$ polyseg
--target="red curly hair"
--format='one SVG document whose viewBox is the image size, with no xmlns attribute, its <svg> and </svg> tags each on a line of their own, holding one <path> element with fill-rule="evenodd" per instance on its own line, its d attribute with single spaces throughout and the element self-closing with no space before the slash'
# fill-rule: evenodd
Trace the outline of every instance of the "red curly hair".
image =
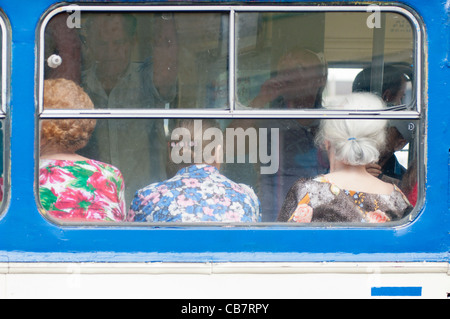
<svg viewBox="0 0 450 319">
<path fill-rule="evenodd" d="M 41 127 L 41 142 L 47 147 L 49 146 L 57 148 L 59 151 L 64 152 L 72 153 L 82 148 L 87 144 L 96 124 L 96 120 L 92 119 L 62 119 L 60 120 L 43 120 Z M 94 105 L 89 97 L 82 88 L 72 81 L 64 79 L 50 79 L 44 81 L 44 109 L 93 109 Z"/>
</svg>

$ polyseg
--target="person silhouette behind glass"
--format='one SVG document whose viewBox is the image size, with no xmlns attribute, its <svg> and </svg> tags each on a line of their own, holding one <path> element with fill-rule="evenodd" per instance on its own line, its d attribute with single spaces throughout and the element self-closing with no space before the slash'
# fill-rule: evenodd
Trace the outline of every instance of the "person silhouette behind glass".
<svg viewBox="0 0 450 319">
<path fill-rule="evenodd" d="M 401 165 L 394 153 L 402 149 L 412 141 L 413 136 L 408 121 L 391 120 L 388 125 L 385 148 L 381 152 L 380 157 L 377 163 L 369 163 L 366 167 L 371 174 L 384 180 L 385 182 L 395 183 L 398 187 L 407 169 Z M 381 97 L 388 106 L 397 106 L 401 105 L 406 91 L 406 85 L 409 77 L 399 68 L 391 65 L 386 65 L 383 70 L 383 81 Z M 356 93 L 359 92 L 370 92 L 371 88 L 371 79 L 372 68 L 366 68 L 356 76 L 352 86 L 352 91 Z"/>
<path fill-rule="evenodd" d="M 86 38 L 87 52 L 93 61 L 91 67 L 82 73 L 82 85 L 93 101 L 96 108 L 116 109 L 121 108 L 131 109 L 162 108 L 175 98 L 177 71 L 177 44 L 174 20 L 156 16 L 154 25 L 152 57 L 143 62 L 133 62 L 131 58 L 136 39 L 136 18 L 131 14 L 94 14 L 87 17 L 87 29 Z M 109 120 L 99 120 L 95 131 L 89 145 L 81 152 L 85 155 L 113 164 L 121 170 L 125 178 L 127 187 L 126 195 L 130 199 L 135 189 L 145 186 L 150 181 L 158 181 L 165 178 L 165 138 L 162 120 L 141 120 L 135 119 L 119 120 L 111 119 Z"/>
</svg>

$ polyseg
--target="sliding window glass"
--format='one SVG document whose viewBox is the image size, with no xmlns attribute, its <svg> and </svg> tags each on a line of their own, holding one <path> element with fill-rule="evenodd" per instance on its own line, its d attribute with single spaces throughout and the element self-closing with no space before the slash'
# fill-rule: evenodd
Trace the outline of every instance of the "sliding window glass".
<svg viewBox="0 0 450 319">
<path fill-rule="evenodd" d="M 336 226 L 350 224 L 401 223 L 412 217 L 423 198 L 423 146 L 418 143 L 423 137 L 424 106 L 422 100 L 422 28 L 416 17 L 406 9 L 389 6 L 288 6 L 190 6 L 66 6 L 50 12 L 42 19 L 40 30 L 39 110 L 40 118 L 39 193 L 43 214 L 59 222 L 157 224 L 164 223 L 202 225 L 269 225 L 273 223 L 289 226 L 331 223 Z"/>
</svg>

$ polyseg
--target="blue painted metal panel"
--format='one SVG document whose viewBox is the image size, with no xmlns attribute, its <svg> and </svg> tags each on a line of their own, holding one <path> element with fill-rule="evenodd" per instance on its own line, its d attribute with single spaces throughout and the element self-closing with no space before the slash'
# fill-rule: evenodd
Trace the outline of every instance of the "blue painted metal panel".
<svg viewBox="0 0 450 319">
<path fill-rule="evenodd" d="M 450 98 L 448 83 L 450 76 L 447 59 L 449 33 L 442 28 L 443 23 L 448 26 L 448 14 L 444 1 L 431 1 L 411 0 L 402 2 L 415 10 L 423 19 L 427 34 L 427 39 L 424 49 L 427 53 L 426 74 L 428 81 L 427 139 L 423 142 L 427 143 L 426 163 L 427 167 L 426 198 L 422 211 L 414 221 L 402 226 L 391 228 L 323 228 L 247 227 L 243 228 L 183 227 L 62 227 L 52 224 L 39 214 L 35 198 L 35 157 L 36 115 L 35 97 L 36 29 L 42 16 L 48 8 L 58 2 L 53 0 L 16 1 L 0 0 L 0 5 L 10 20 L 12 41 L 11 52 L 11 93 L 9 117 L 11 121 L 11 160 L 10 171 L 11 187 L 7 212 L 0 221 L 0 260 L 17 261 L 202 261 L 449 261 L 450 235 L 450 217 L 447 197 L 449 184 L 447 173 L 450 144 L 448 102 Z M 292 1 L 272 1 L 278 4 Z M 261 1 L 252 1 L 247 3 L 264 3 Z M 222 1 L 210 1 L 216 5 Z M 353 4 L 351 0 L 341 4 Z M 240 0 L 232 3 L 245 3 Z M 95 1 L 112 3 L 114 1 Z"/>
</svg>

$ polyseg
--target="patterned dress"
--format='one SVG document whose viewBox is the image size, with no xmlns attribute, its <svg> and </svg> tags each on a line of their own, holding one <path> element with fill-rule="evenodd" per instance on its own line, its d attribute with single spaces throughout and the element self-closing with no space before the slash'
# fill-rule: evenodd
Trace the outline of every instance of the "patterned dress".
<svg viewBox="0 0 450 319">
<path fill-rule="evenodd" d="M 60 220 L 71 221 L 113 221 L 118 222 L 126 220 L 126 207 L 124 197 L 124 183 L 122 175 L 118 169 L 108 164 L 93 160 L 81 161 L 57 160 L 41 160 L 40 165 L 40 186 L 39 190 L 41 203 L 47 214 L 50 216 Z"/>
<path fill-rule="evenodd" d="M 138 222 L 260 222 L 260 203 L 253 190 L 248 186 L 241 184 L 237 184 L 220 174 L 216 168 L 206 165 L 193 165 L 178 172 L 173 178 L 163 182 L 150 185 L 136 192 L 129 213 L 129 219 Z"/>
<path fill-rule="evenodd" d="M 394 185 L 394 191 L 390 194 L 372 194 L 341 189 L 334 184 L 329 182 L 323 175 L 311 180 L 300 180 L 296 182 L 288 194 L 283 206 L 278 217 L 278 221 L 287 222 L 309 223 L 310 222 L 355 222 L 382 223 L 401 219 L 413 208 L 405 196 L 398 187 Z"/>
</svg>

